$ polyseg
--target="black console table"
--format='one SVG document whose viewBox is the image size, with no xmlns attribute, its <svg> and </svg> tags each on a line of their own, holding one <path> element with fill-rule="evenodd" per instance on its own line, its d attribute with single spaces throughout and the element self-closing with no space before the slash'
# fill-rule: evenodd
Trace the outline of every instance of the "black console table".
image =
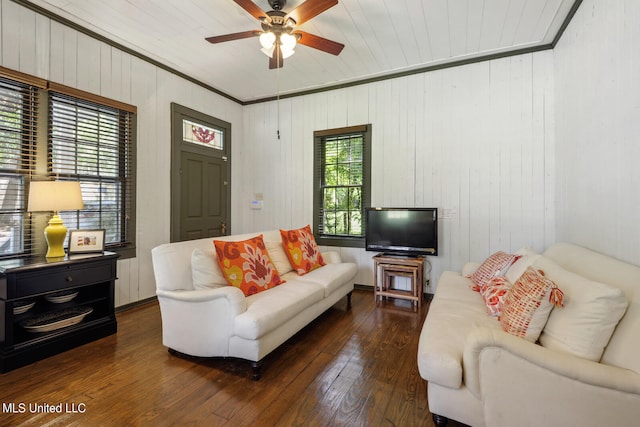
<svg viewBox="0 0 640 427">
<path fill-rule="evenodd" d="M 95 254 L 82 254 L 67 256 L 59 260 L 48 260 L 44 257 L 6 260 L 0 260 L 0 372 L 6 372 L 114 333 L 117 329 L 114 305 L 114 292 L 118 255 L 110 252 Z"/>
</svg>

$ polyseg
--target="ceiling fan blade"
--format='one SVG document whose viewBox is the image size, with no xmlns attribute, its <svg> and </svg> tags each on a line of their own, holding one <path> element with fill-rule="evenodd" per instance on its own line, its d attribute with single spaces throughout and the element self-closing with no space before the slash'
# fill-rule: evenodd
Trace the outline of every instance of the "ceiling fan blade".
<svg viewBox="0 0 640 427">
<path fill-rule="evenodd" d="M 332 7 L 338 4 L 338 0 L 308 0 L 303 3 L 287 14 L 287 16 L 293 19 L 296 23 L 296 25 L 300 25 Z"/>
<path fill-rule="evenodd" d="M 235 2 L 254 17 L 254 18 L 259 19 L 263 17 L 267 17 L 267 14 L 258 6 L 251 0 L 234 0 Z"/>
<path fill-rule="evenodd" d="M 274 51 L 272 55 L 269 59 L 269 69 L 283 68 L 283 59 L 281 50 L 280 45 L 276 44 Z"/>
<path fill-rule="evenodd" d="M 312 34 L 302 31 L 296 31 L 293 33 L 300 36 L 297 42 L 300 44 L 320 50 L 334 55 L 339 55 L 345 46 L 343 44 Z"/>
<path fill-rule="evenodd" d="M 205 40 L 211 43 L 218 43 L 247 38 L 257 36 L 262 32 L 254 30 L 250 31 L 246 31 L 237 33 L 228 34 L 219 36 L 214 36 L 205 38 Z"/>
</svg>

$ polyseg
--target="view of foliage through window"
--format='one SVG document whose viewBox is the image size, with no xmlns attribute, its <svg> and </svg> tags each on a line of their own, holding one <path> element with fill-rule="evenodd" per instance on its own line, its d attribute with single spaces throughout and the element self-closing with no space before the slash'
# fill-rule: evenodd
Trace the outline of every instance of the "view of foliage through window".
<svg viewBox="0 0 640 427">
<path fill-rule="evenodd" d="M 330 137 L 323 139 L 323 181 L 322 186 L 323 198 L 322 202 L 323 208 L 323 234 L 361 237 L 363 233 L 362 213 L 363 209 L 362 187 L 363 183 L 363 147 L 364 143 L 362 134 L 344 136 Z"/>
</svg>

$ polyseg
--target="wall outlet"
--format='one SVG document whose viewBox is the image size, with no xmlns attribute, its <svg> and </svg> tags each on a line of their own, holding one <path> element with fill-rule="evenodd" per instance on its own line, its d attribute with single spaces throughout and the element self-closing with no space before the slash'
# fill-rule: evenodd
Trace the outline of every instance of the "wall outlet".
<svg viewBox="0 0 640 427">
<path fill-rule="evenodd" d="M 453 218 L 457 216 L 457 208 L 453 207 L 451 208 L 444 208 L 439 212 L 441 212 L 440 217 L 442 219 L 448 219 Z"/>
</svg>

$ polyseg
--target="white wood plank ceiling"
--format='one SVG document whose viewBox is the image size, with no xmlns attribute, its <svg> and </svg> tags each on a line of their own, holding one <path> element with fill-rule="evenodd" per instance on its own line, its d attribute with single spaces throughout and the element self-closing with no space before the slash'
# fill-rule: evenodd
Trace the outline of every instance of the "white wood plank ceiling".
<svg viewBox="0 0 640 427">
<path fill-rule="evenodd" d="M 213 45 L 205 41 L 205 37 L 260 29 L 259 22 L 232 0 L 28 0 L 19 3 L 31 3 L 210 86 L 240 101 L 245 102 L 343 84 L 460 61 L 551 45 L 577 0 L 339 0 L 339 4 L 303 24 L 300 29 L 347 45 L 338 57 L 304 46 L 297 46 L 294 56 L 284 60 L 284 67 L 278 70 L 268 70 L 268 57 L 261 53 L 257 37 Z M 283 11 L 290 11 L 305 0 L 289 0 Z M 262 10 L 271 10 L 266 0 L 253 0 Z"/>
</svg>

